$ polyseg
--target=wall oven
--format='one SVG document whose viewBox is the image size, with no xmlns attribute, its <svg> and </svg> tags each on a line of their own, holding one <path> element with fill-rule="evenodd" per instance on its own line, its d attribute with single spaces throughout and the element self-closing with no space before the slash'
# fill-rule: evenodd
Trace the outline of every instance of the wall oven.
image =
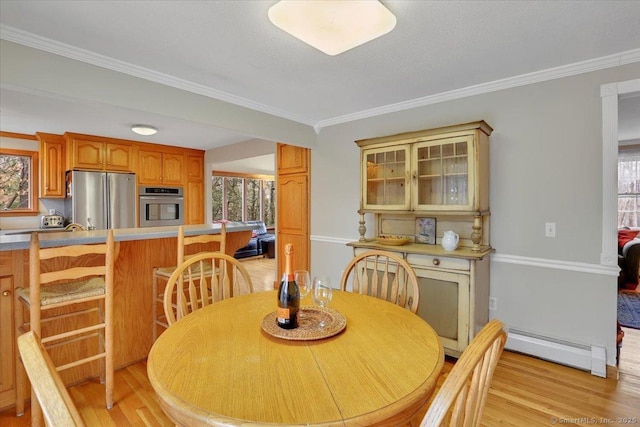
<svg viewBox="0 0 640 427">
<path fill-rule="evenodd" d="M 184 200 L 182 187 L 159 187 L 139 186 L 139 227 L 146 227 L 184 225 Z"/>
</svg>

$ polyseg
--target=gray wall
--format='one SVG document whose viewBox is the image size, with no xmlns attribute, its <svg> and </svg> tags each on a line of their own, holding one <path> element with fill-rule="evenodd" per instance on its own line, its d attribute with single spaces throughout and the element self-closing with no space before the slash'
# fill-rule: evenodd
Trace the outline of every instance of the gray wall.
<svg viewBox="0 0 640 427">
<path fill-rule="evenodd" d="M 486 120 L 494 129 L 491 139 L 491 244 L 496 250 L 491 263 L 490 295 L 498 299 L 498 309 L 489 314 L 505 321 L 509 327 L 575 343 L 607 347 L 607 365 L 615 365 L 616 292 L 617 282 L 610 268 L 600 268 L 600 255 L 602 248 L 602 123 L 600 85 L 639 78 L 640 63 L 465 98 L 333 126 L 322 130 L 317 148 L 312 153 L 312 273 L 329 272 L 337 286 L 341 270 L 352 254 L 343 244 L 358 238 L 359 178 L 359 151 L 354 140 L 479 120 Z M 544 237 L 544 222 L 556 222 L 557 238 Z M 367 234 L 373 236 L 373 222 L 369 218 Z"/>
</svg>

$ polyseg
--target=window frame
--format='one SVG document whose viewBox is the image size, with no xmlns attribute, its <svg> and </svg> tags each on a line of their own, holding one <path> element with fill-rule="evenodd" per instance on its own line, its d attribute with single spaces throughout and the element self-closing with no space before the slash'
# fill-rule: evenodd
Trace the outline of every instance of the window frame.
<svg viewBox="0 0 640 427">
<path fill-rule="evenodd" d="M 247 195 L 247 185 L 248 180 L 261 180 L 260 193 L 260 216 L 259 220 L 264 221 L 265 213 L 265 181 L 271 181 L 275 183 L 275 176 L 271 175 L 253 174 L 219 171 L 212 171 L 211 176 L 211 180 L 215 177 L 222 179 L 222 190 L 223 194 L 222 213 L 222 220 L 227 220 L 228 213 L 226 208 L 225 197 L 226 199 L 225 182 L 225 178 L 236 178 L 243 179 L 242 186 L 242 221 L 248 221 L 247 216 L 247 205 L 246 201 Z M 265 224 L 269 228 L 275 227 L 275 216 L 273 217 L 274 224 Z M 213 218 L 213 211 L 212 214 L 212 221 L 219 221 L 220 219 Z"/>
<path fill-rule="evenodd" d="M 618 169 L 617 216 L 617 224 L 618 228 L 625 227 L 640 227 L 640 222 L 638 219 L 638 215 L 640 215 L 639 201 L 640 197 L 640 193 L 638 189 L 634 192 L 620 192 L 621 178 L 621 162 L 627 162 L 631 161 L 636 162 L 636 164 L 640 163 L 640 144 L 630 144 L 626 145 L 620 145 L 618 150 L 617 171 Z M 635 216 L 635 225 L 620 224 L 621 214 L 621 199 L 636 199 L 633 204 L 636 209 L 633 211 L 623 211 Z M 636 168 L 636 173 L 631 175 L 636 183 L 636 189 L 640 179 L 640 168 Z M 638 160 L 631 160 L 625 159 L 625 155 L 628 159 L 632 157 L 638 158 Z"/>
<path fill-rule="evenodd" d="M 4 148 L 0 148 L 0 155 L 9 155 L 29 157 L 31 162 L 30 167 L 30 175 L 29 179 L 30 185 L 30 209 L 24 209 L 0 210 L 0 216 L 34 216 L 39 215 L 39 155 L 38 151 L 12 149 Z"/>
</svg>

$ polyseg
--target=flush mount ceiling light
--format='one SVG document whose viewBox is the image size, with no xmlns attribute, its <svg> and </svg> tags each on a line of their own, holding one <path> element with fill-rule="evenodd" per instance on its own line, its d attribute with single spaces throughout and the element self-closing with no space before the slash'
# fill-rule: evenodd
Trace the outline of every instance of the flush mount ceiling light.
<svg viewBox="0 0 640 427">
<path fill-rule="evenodd" d="M 149 135 L 153 135 L 157 133 L 157 129 L 155 127 L 147 125 L 133 125 L 131 128 L 132 131 L 140 135 L 149 136 Z"/>
<path fill-rule="evenodd" d="M 269 18 L 274 25 L 304 42 L 329 55 L 337 55 L 381 36 L 391 31 L 396 26 L 396 18 L 386 7 L 376 0 L 315 0 L 311 1 L 289 0 L 282 0 L 271 7 L 268 12 Z"/>
</svg>

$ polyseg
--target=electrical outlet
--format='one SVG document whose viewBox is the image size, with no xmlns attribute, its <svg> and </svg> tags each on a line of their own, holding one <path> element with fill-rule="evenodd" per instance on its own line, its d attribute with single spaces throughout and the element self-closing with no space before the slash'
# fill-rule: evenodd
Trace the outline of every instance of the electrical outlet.
<svg viewBox="0 0 640 427">
<path fill-rule="evenodd" d="M 556 223 L 553 223 L 549 222 L 545 224 L 545 236 L 554 238 L 556 235 Z"/>
<path fill-rule="evenodd" d="M 489 300 L 489 310 L 492 311 L 496 311 L 497 309 L 497 298 L 495 297 L 490 297 Z"/>
</svg>

